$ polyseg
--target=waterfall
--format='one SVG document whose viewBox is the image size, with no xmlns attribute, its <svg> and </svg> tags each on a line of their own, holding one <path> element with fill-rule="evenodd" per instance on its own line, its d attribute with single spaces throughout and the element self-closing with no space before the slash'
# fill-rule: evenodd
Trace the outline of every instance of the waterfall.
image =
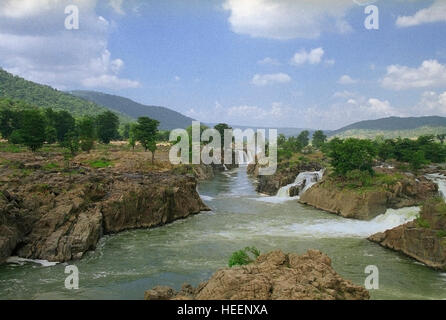
<svg viewBox="0 0 446 320">
<path fill-rule="evenodd" d="M 281 198 L 290 198 L 290 192 L 291 188 L 295 187 L 299 187 L 299 195 L 301 195 L 322 179 L 325 170 L 313 172 L 303 172 L 298 175 L 293 183 L 283 187 L 279 189 L 278 193 L 277 193 L 276 197 Z"/>
<path fill-rule="evenodd" d="M 442 198 L 445 199 L 446 199 L 446 176 L 439 174 L 427 174 L 426 177 L 427 178 L 432 181 L 436 183 L 438 186 L 439 192 Z"/>
</svg>

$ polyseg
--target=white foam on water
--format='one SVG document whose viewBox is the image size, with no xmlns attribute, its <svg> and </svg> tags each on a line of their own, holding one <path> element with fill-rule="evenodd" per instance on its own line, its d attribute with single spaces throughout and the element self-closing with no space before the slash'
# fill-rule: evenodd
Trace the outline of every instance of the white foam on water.
<svg viewBox="0 0 446 320">
<path fill-rule="evenodd" d="M 427 174 L 426 177 L 434 182 L 438 185 L 439 192 L 443 199 L 446 199 L 446 176 L 444 176 L 440 174 Z"/>
<path fill-rule="evenodd" d="M 414 220 L 418 217 L 420 211 L 420 207 L 407 207 L 409 208 L 395 209 L 388 209 L 386 213 L 376 217 L 370 221 L 363 221 L 343 218 L 335 221 L 331 220 L 317 220 L 310 224 L 294 224 L 288 227 L 299 235 L 319 237 L 368 237 L 376 233 L 388 230 Z"/>
<path fill-rule="evenodd" d="M 214 198 L 210 196 L 202 195 L 200 195 L 200 198 L 205 201 L 212 201 Z"/>
<path fill-rule="evenodd" d="M 30 259 L 21 258 L 16 256 L 11 256 L 13 257 L 9 257 L 6 261 L 7 263 L 14 264 L 22 265 L 26 263 L 32 263 L 39 264 L 44 267 L 51 267 L 56 265 L 60 263 L 56 262 L 50 262 L 46 260 Z"/>
<path fill-rule="evenodd" d="M 255 198 L 256 201 L 271 203 L 283 203 L 292 200 L 298 200 L 302 194 L 303 194 L 318 182 L 322 179 L 325 169 L 320 171 L 310 172 L 303 172 L 298 175 L 293 183 L 290 184 L 279 189 L 276 196 L 264 197 L 259 198 Z M 301 188 L 298 196 L 290 197 L 290 188 L 297 187 Z"/>
</svg>

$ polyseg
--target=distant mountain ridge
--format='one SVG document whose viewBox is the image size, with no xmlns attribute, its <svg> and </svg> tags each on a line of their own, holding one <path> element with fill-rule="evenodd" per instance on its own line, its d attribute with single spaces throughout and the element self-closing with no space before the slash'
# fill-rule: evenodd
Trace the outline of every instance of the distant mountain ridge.
<svg viewBox="0 0 446 320">
<path fill-rule="evenodd" d="M 107 108 L 98 105 L 94 103 L 55 89 L 49 86 L 36 83 L 11 74 L 1 68 L 0 69 L 0 98 L 7 98 L 22 101 L 35 106 L 45 108 L 52 108 L 56 110 L 65 110 L 71 113 L 76 117 L 86 116 L 87 115 L 94 116 L 108 110 Z M 122 114 L 117 112 L 121 122 L 127 122 L 131 121 L 131 118 Z"/>
<path fill-rule="evenodd" d="M 77 90 L 79 91 L 69 91 L 70 94 L 110 109 L 116 110 L 132 118 L 136 119 L 139 117 L 146 116 L 160 121 L 160 129 L 165 130 L 170 130 L 180 128 L 186 128 L 192 124 L 193 119 L 173 110 L 166 108 L 167 107 L 151 106 L 145 105 L 124 97 L 92 91 Z"/>
<path fill-rule="evenodd" d="M 387 137 L 408 137 L 417 136 L 423 134 L 427 134 L 446 133 L 446 117 L 434 116 L 426 116 L 422 117 L 391 117 L 374 120 L 361 121 L 330 132 L 329 135 L 343 137 L 351 136 L 358 137 L 370 137 L 374 135 L 383 135 Z"/>
</svg>

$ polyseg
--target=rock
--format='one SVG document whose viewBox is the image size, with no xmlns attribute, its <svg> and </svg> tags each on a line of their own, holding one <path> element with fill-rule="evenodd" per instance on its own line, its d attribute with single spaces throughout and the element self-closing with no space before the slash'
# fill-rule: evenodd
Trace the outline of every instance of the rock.
<svg viewBox="0 0 446 320">
<path fill-rule="evenodd" d="M 158 286 L 150 290 L 146 291 L 145 294 L 144 299 L 147 300 L 156 300 L 154 301 L 163 300 L 169 300 L 173 298 L 173 297 L 177 295 L 177 293 L 171 288 L 163 286 Z"/>
<path fill-rule="evenodd" d="M 311 250 L 302 255 L 292 254 L 286 254 L 281 251 L 274 251 L 259 257 L 254 263 L 244 266 L 218 270 L 208 281 L 201 284 L 195 289 L 190 289 L 186 292 L 183 290 L 171 296 L 172 291 L 168 291 L 164 288 L 160 290 L 155 288 L 146 292 L 145 298 L 150 300 L 162 296 L 159 292 L 168 294 L 162 295 L 168 299 L 223 300 L 321 300 L 364 300 L 369 299 L 369 293 L 362 287 L 341 278 L 332 268 L 330 258 L 319 251 Z"/>
<path fill-rule="evenodd" d="M 323 180 L 304 193 L 300 198 L 300 203 L 309 205 L 319 209 L 340 215 L 346 218 L 351 218 L 363 220 L 370 220 L 377 216 L 386 212 L 388 208 L 396 209 L 420 205 L 425 200 L 437 194 L 438 188 L 434 183 L 423 177 L 411 178 L 407 177 L 392 186 L 384 186 L 381 188 L 359 192 L 353 189 L 339 188 L 327 178 Z"/>
<path fill-rule="evenodd" d="M 12 253 L 24 258 L 63 262 L 81 258 L 86 251 L 94 250 L 102 235 L 131 229 L 156 227 L 209 209 L 201 200 L 196 190 L 196 179 L 192 176 L 183 176 L 169 172 L 144 174 L 121 174 L 107 170 L 103 171 L 87 171 L 83 174 L 69 176 L 49 173 L 41 175 L 37 171 L 32 173 L 26 179 L 8 184 L 0 197 L 0 263 L 4 262 Z"/>
<path fill-rule="evenodd" d="M 440 214 L 437 205 L 435 204 L 437 200 L 430 200 L 423 206 L 420 215 L 425 223 L 421 226 L 416 220 L 384 232 L 375 234 L 369 237 L 368 240 L 377 243 L 386 248 L 401 252 L 427 265 L 436 269 L 446 270 L 446 239 L 444 236 L 446 228 L 446 218 L 444 214 Z M 442 202 L 438 205 L 442 206 Z"/>
</svg>

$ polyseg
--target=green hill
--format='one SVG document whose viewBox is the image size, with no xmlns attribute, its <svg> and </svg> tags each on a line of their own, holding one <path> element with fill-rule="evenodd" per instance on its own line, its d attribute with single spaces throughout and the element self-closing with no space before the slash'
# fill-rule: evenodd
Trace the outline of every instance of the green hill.
<svg viewBox="0 0 446 320">
<path fill-rule="evenodd" d="M 48 108 L 52 108 L 56 110 L 65 110 L 73 114 L 73 116 L 78 117 L 86 115 L 91 115 L 93 116 L 108 110 L 107 108 L 64 92 L 55 89 L 48 86 L 35 83 L 13 75 L 0 68 L 0 98 L 7 98 L 15 100 L 19 100 L 39 107 Z M 120 118 L 120 121 L 124 123 L 133 120 L 128 116 L 116 112 Z"/>
<path fill-rule="evenodd" d="M 406 118 L 392 117 L 374 120 L 370 120 L 358 122 L 334 131 L 330 132 L 330 136 L 344 138 L 348 137 L 367 138 L 374 138 L 377 136 L 383 136 L 386 138 L 395 138 L 399 137 L 406 138 L 413 138 L 421 135 L 446 133 L 446 118 L 437 116 L 428 116 L 426 117 L 414 117 Z"/>
<path fill-rule="evenodd" d="M 91 91 L 72 91 L 71 94 L 111 109 L 117 110 L 135 119 L 142 116 L 146 116 L 159 121 L 160 123 L 160 129 L 165 130 L 170 130 L 178 128 L 186 128 L 192 124 L 193 119 L 185 116 L 173 110 L 163 107 L 144 105 L 123 97 Z"/>
</svg>

